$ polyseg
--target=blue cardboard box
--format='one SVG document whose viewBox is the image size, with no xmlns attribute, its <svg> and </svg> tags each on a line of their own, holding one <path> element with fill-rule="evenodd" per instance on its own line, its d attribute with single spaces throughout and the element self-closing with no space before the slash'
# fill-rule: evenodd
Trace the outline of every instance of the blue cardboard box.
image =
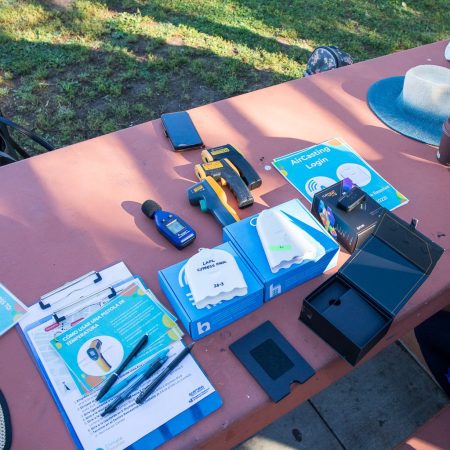
<svg viewBox="0 0 450 450">
<path fill-rule="evenodd" d="M 329 235 L 308 210 L 302 204 L 298 199 L 294 199 L 274 207 L 273 209 L 283 212 L 290 221 L 310 235 L 324 247 L 325 253 L 318 261 L 305 261 L 300 264 L 296 264 L 288 268 L 284 268 L 275 273 L 272 272 L 266 258 L 263 247 L 256 229 L 256 221 L 258 214 L 227 226 L 223 230 L 224 242 L 231 241 L 238 251 L 245 259 L 264 286 L 264 301 L 268 301 L 284 292 L 289 290 L 319 275 L 337 264 L 339 246 Z"/>
<path fill-rule="evenodd" d="M 194 340 L 202 338 L 218 330 L 260 307 L 263 303 L 263 286 L 244 260 L 236 251 L 232 244 L 224 243 L 214 248 L 227 251 L 234 256 L 247 284 L 248 291 L 246 296 L 238 296 L 215 305 L 210 305 L 199 310 L 194 304 L 189 287 L 185 280 L 184 268 L 187 260 L 182 261 L 159 271 L 158 276 L 161 287 L 187 331 Z"/>
</svg>

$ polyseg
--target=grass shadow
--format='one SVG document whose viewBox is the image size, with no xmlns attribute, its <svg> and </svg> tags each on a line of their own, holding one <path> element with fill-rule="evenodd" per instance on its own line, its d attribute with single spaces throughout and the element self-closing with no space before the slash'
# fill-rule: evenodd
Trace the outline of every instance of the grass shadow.
<svg viewBox="0 0 450 450">
<path fill-rule="evenodd" d="M 183 110 L 300 77 L 312 47 L 321 44 L 337 44 L 350 52 L 358 60 L 429 42 L 446 35 L 445 24 L 450 21 L 449 11 L 440 0 L 431 5 L 425 0 L 416 1 L 412 7 L 390 0 L 370 4 L 357 0 L 350 0 L 333 6 L 328 2 L 302 1 L 242 0 L 219 2 L 212 0 L 205 2 L 180 0 L 112 0 L 95 2 L 87 0 L 47 0 L 43 2 L 28 0 L 15 3 L 6 2 L 0 9 L 0 102 L 7 116 L 35 130 L 57 146 L 73 143 L 159 117 L 164 112 Z"/>
<path fill-rule="evenodd" d="M 160 117 L 161 113 L 188 109 L 248 90 L 261 79 L 268 79 L 268 84 L 272 82 L 273 73 L 269 71 L 256 71 L 252 66 L 231 58 L 219 57 L 211 51 L 183 46 L 163 44 L 157 39 L 139 39 L 130 45 L 126 42 L 130 36 L 124 32 L 114 47 L 94 50 L 79 44 L 56 44 L 15 40 L 0 31 L 0 44 L 5 52 L 0 58 L 0 67 L 21 75 L 10 82 L 14 95 L 3 99 L 2 107 L 6 116 L 34 130 L 56 146 L 62 146 Z M 153 51 L 148 54 L 147 47 L 152 47 Z M 216 89 L 219 82 L 222 89 Z"/>
</svg>

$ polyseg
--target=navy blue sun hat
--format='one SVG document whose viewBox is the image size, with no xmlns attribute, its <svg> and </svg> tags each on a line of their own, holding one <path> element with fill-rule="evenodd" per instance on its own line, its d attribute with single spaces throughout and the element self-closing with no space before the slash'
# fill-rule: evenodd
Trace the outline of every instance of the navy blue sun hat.
<svg viewBox="0 0 450 450">
<path fill-rule="evenodd" d="M 386 125 L 404 135 L 424 143 L 439 145 L 443 124 L 450 116 L 450 70 L 444 67 L 431 65 L 421 65 L 411 69 L 403 76 L 391 77 L 377 81 L 369 89 L 367 99 L 370 108 Z"/>
</svg>

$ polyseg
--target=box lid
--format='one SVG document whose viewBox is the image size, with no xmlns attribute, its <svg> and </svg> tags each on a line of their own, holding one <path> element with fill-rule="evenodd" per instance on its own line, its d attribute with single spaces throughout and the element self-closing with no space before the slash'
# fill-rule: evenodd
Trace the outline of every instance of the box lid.
<svg viewBox="0 0 450 450">
<path fill-rule="evenodd" d="M 438 245 L 398 217 L 386 210 L 381 216 L 377 226 L 373 233 L 360 249 L 355 252 L 344 265 L 339 273 L 367 294 L 384 309 L 394 316 L 416 291 L 432 271 L 444 250 Z"/>
</svg>

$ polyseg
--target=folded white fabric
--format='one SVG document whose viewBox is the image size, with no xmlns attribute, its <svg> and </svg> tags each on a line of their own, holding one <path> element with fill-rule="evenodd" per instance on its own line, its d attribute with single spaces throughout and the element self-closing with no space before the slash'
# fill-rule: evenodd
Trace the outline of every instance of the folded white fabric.
<svg viewBox="0 0 450 450">
<path fill-rule="evenodd" d="M 233 255 L 226 251 L 218 249 L 200 249 L 199 253 L 192 256 L 185 265 L 185 273 L 186 281 L 190 288 L 195 305 L 199 309 L 206 307 L 208 305 L 214 305 L 223 301 L 229 300 L 237 296 L 241 296 L 246 295 L 248 291 L 246 282 L 240 269 Z"/>
<path fill-rule="evenodd" d="M 306 260 L 317 260 L 325 254 L 325 250 L 322 245 L 303 230 L 288 219 L 282 212 L 273 209 L 269 209 L 261 212 L 257 218 L 256 227 L 260 239 L 269 265 L 272 272 L 275 273 L 284 268 L 288 268 L 295 264 L 299 264 Z"/>
</svg>

